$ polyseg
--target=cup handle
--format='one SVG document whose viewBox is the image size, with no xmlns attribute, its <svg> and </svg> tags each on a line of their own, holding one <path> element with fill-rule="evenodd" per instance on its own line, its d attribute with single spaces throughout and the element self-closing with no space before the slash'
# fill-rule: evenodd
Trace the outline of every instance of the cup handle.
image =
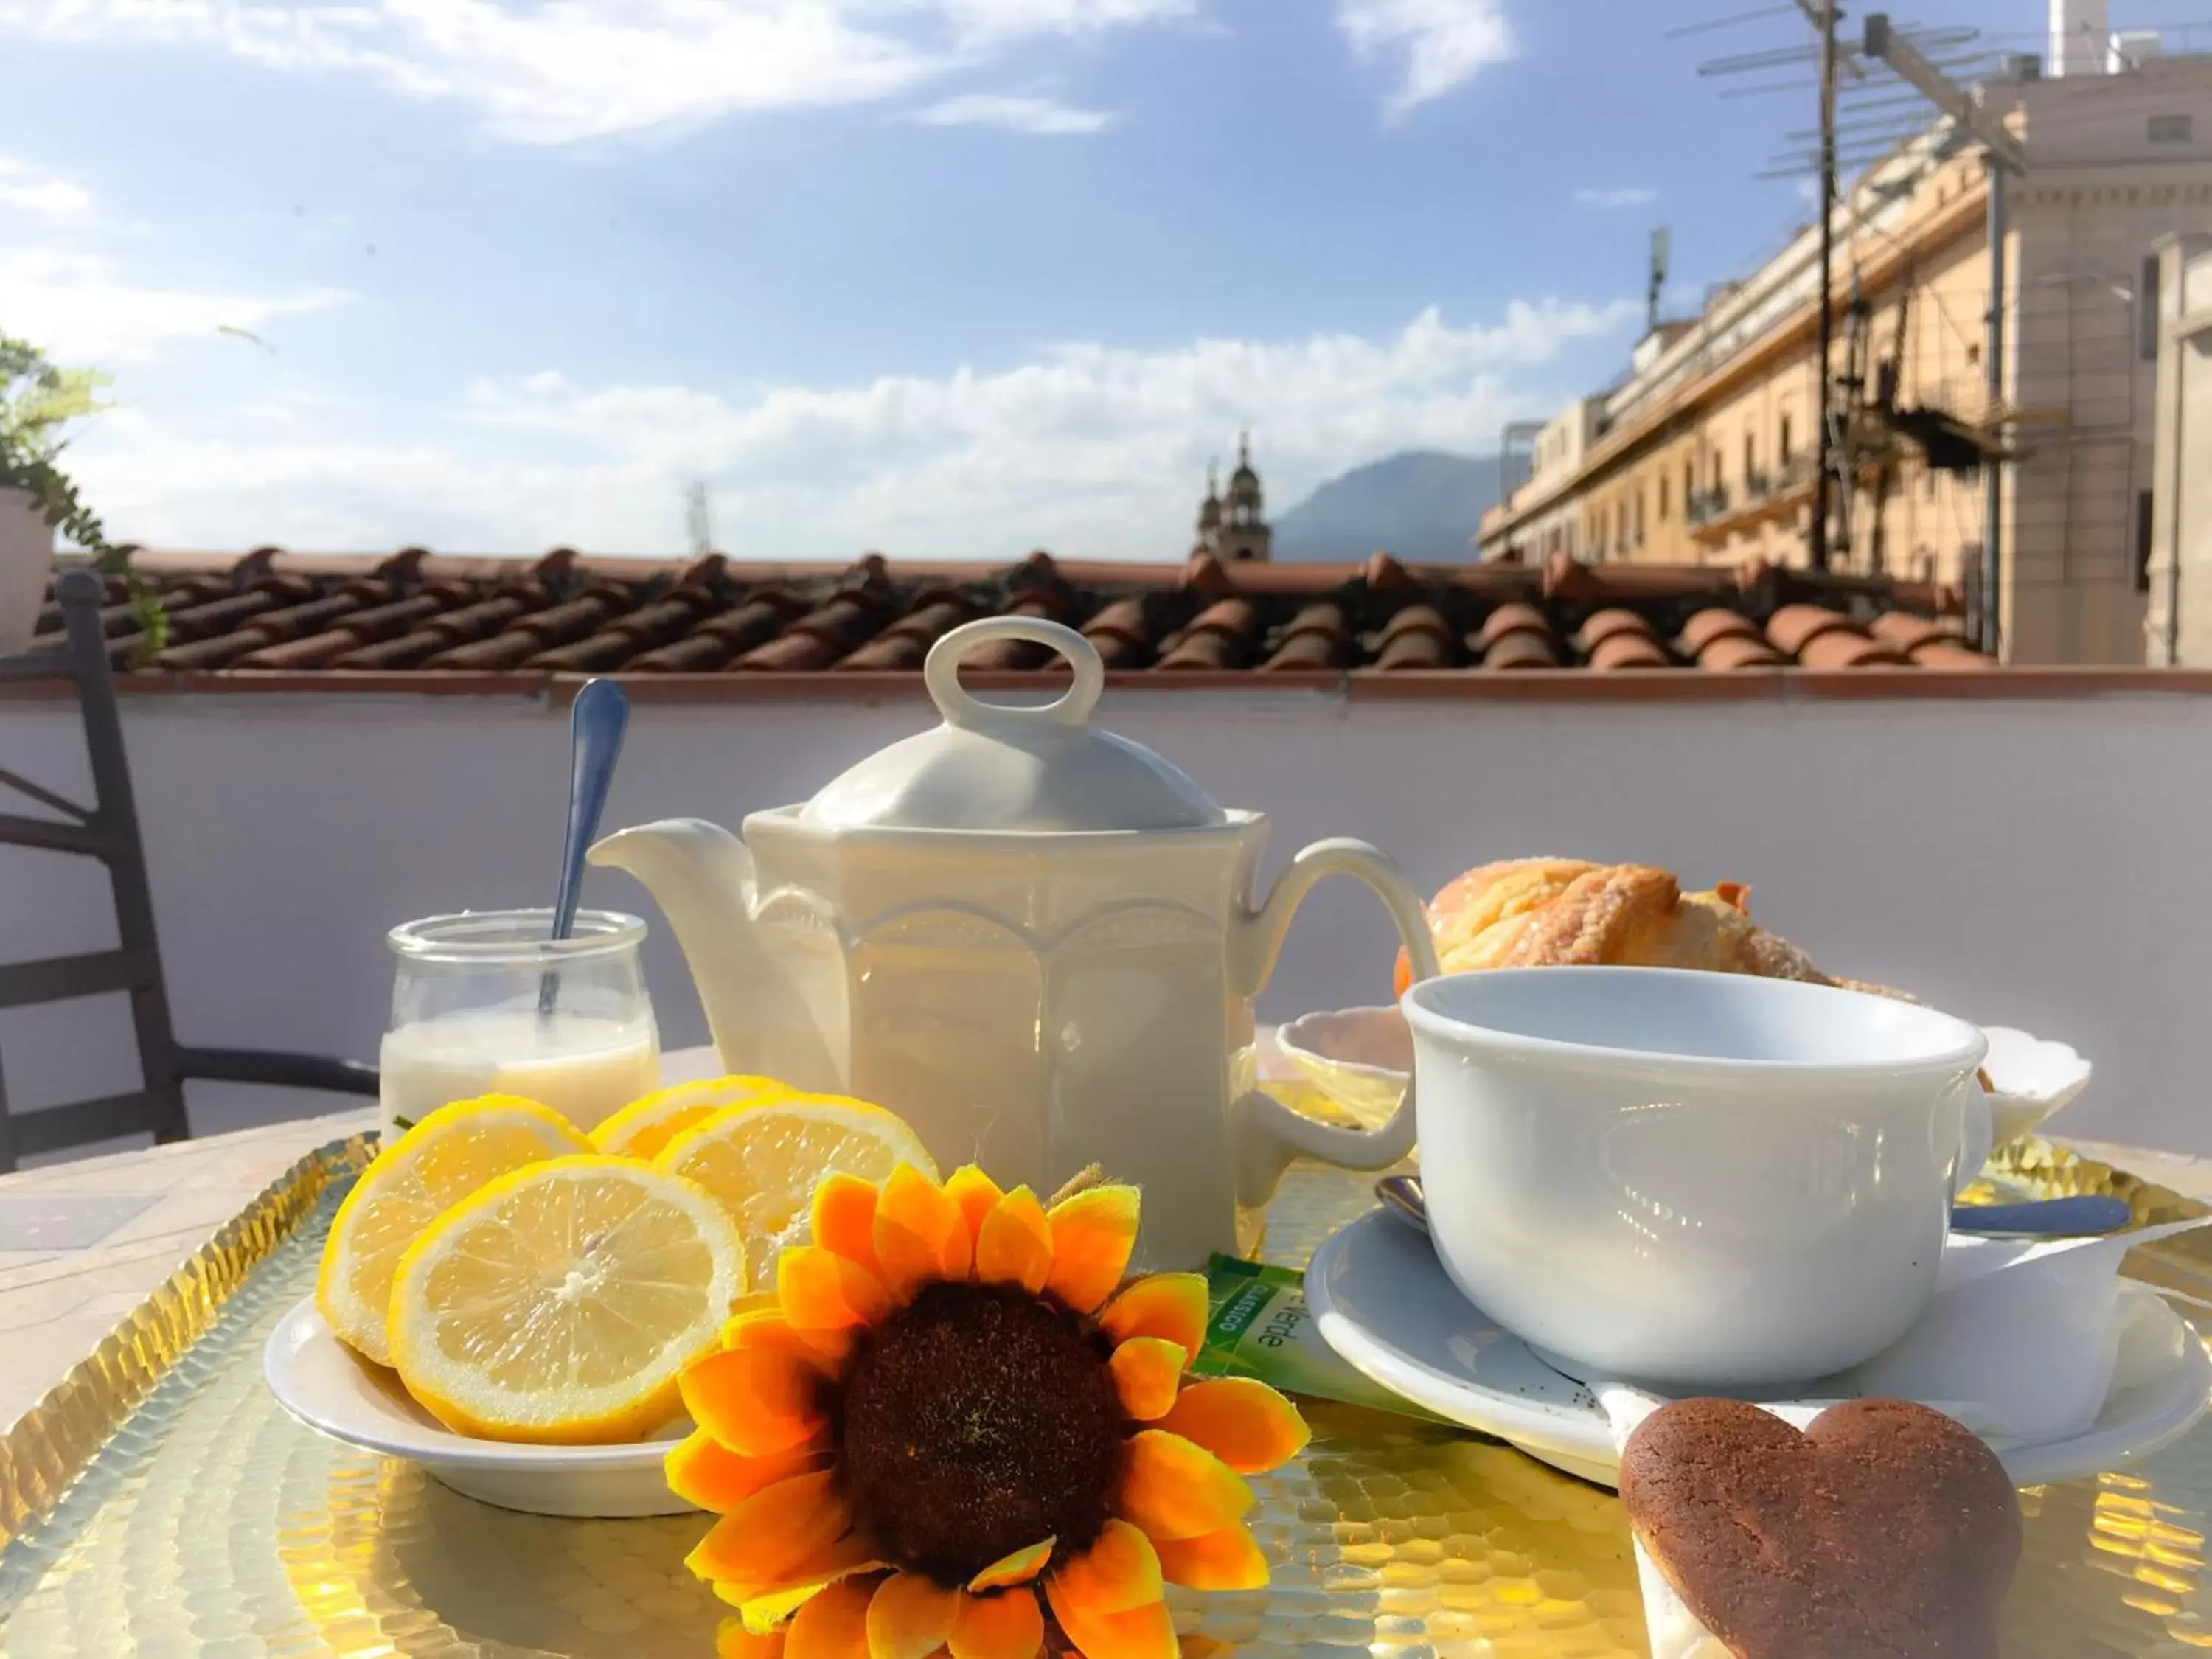
<svg viewBox="0 0 2212 1659">
<path fill-rule="evenodd" d="M 1976 1077 L 1968 1077 L 1963 1112 L 1960 1155 L 1953 1182 L 1953 1200 L 1977 1179 L 1993 1152 L 1994 1131 L 1993 1116 L 1988 1094 Z"/>
<path fill-rule="evenodd" d="M 1392 917 L 1419 980 L 1435 977 L 1440 970 L 1423 902 L 1393 860 L 1373 846 L 1354 840 L 1331 840 L 1313 844 L 1297 854 L 1260 910 L 1245 916 L 1238 935 L 1237 967 L 1240 995 L 1255 997 L 1272 974 L 1293 915 L 1321 880 L 1339 874 L 1352 876 L 1373 890 Z M 1386 1168 L 1405 1158 L 1416 1142 L 1414 1088 L 1411 1080 L 1389 1122 L 1373 1130 L 1352 1130 L 1324 1124 L 1291 1109 L 1261 1090 L 1247 1092 L 1237 1104 L 1237 1200 L 1249 1207 L 1266 1203 L 1291 1162 L 1304 1155 L 1357 1171 Z"/>
</svg>

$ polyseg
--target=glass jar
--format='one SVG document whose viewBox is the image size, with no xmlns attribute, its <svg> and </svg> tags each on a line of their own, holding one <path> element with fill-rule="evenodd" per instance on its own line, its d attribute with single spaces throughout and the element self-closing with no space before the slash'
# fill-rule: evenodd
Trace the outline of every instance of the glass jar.
<svg viewBox="0 0 2212 1659">
<path fill-rule="evenodd" d="M 452 1102 L 494 1093 L 542 1102 L 587 1132 L 624 1104 L 659 1087 L 658 1036 L 638 957 L 647 926 L 638 918 L 615 913 L 580 911 L 569 939 L 551 940 L 552 912 L 544 908 L 452 915 L 410 922 L 392 930 L 387 940 L 398 959 L 391 1016 L 380 1052 L 380 1097 L 386 1144 L 428 1113 Z"/>
</svg>

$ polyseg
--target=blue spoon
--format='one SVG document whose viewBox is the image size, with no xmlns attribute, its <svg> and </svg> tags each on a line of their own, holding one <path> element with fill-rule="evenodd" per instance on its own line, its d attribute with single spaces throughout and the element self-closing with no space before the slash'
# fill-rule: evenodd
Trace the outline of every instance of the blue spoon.
<svg viewBox="0 0 2212 1659">
<path fill-rule="evenodd" d="M 2101 1236 L 2123 1230 L 2132 1220 L 2132 1211 L 2127 1201 L 2108 1196 L 2084 1195 L 2002 1205 L 1954 1206 L 1952 1214 L 1952 1231 L 1970 1235 L 2019 1238 L 2057 1238 Z M 1424 1194 L 1418 1177 L 1391 1176 L 1376 1182 L 1376 1194 L 1392 1216 L 1426 1233 L 1428 1224 Z"/>
<path fill-rule="evenodd" d="M 570 794 L 559 883 L 550 936 L 556 942 L 572 936 L 579 903 L 584 854 L 595 839 L 626 732 L 629 709 L 625 694 L 615 679 L 593 678 L 580 689 L 573 702 L 571 720 L 572 769 Z M 558 971 L 549 971 L 541 980 L 539 1010 L 542 1016 L 552 1012 L 558 992 Z"/>
</svg>

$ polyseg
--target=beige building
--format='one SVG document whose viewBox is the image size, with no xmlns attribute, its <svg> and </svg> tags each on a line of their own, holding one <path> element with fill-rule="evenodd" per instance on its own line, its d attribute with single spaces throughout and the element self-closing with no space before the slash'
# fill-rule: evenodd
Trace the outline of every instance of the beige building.
<svg viewBox="0 0 2212 1659">
<path fill-rule="evenodd" d="M 2023 70 L 1978 94 L 2024 145 L 2027 173 L 2004 182 L 2002 393 L 1992 400 L 1985 358 L 1990 279 L 1988 184 L 1982 149 L 1947 120 L 1901 147 L 1844 191 L 1836 219 L 1834 377 L 1857 477 L 1831 512 L 1832 569 L 1890 573 L 1958 584 L 1978 608 L 1987 512 L 1984 458 L 1998 457 L 1997 627 L 2004 656 L 2021 663 L 2142 661 L 2153 447 L 2157 242 L 2169 234 L 2212 233 L 2212 57 L 2160 58 L 2133 36 L 2090 72 L 2050 78 Z M 1545 429 L 1568 434 L 1559 465 L 1542 465 L 1482 522 L 1483 556 L 1536 560 L 1565 544 L 1589 558 L 1674 562 L 1808 562 L 1817 464 L 1818 233 L 1808 226 L 1759 270 L 1715 291 L 1701 316 L 1645 337 L 1625 379 L 1597 398 L 1579 400 Z"/>
<path fill-rule="evenodd" d="M 2212 235 L 2170 238 L 2158 251 L 2154 437 L 2145 654 L 2153 665 L 2212 667 Z"/>
</svg>

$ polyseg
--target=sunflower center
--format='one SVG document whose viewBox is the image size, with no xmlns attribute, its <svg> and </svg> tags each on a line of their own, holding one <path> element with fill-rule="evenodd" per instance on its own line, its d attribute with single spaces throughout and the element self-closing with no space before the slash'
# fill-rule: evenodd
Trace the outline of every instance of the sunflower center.
<svg viewBox="0 0 2212 1659">
<path fill-rule="evenodd" d="M 847 1364 L 838 1417 L 840 1464 L 856 1522 L 884 1560 L 956 1586 L 1014 1552 L 1056 1536 L 1060 1559 L 1089 1548 L 1109 1518 L 1121 1474 L 1127 1430 L 1110 1372 L 1107 1342 L 1066 1309 L 1006 1287 L 949 1282 L 933 1284 L 862 1338 Z"/>
</svg>

